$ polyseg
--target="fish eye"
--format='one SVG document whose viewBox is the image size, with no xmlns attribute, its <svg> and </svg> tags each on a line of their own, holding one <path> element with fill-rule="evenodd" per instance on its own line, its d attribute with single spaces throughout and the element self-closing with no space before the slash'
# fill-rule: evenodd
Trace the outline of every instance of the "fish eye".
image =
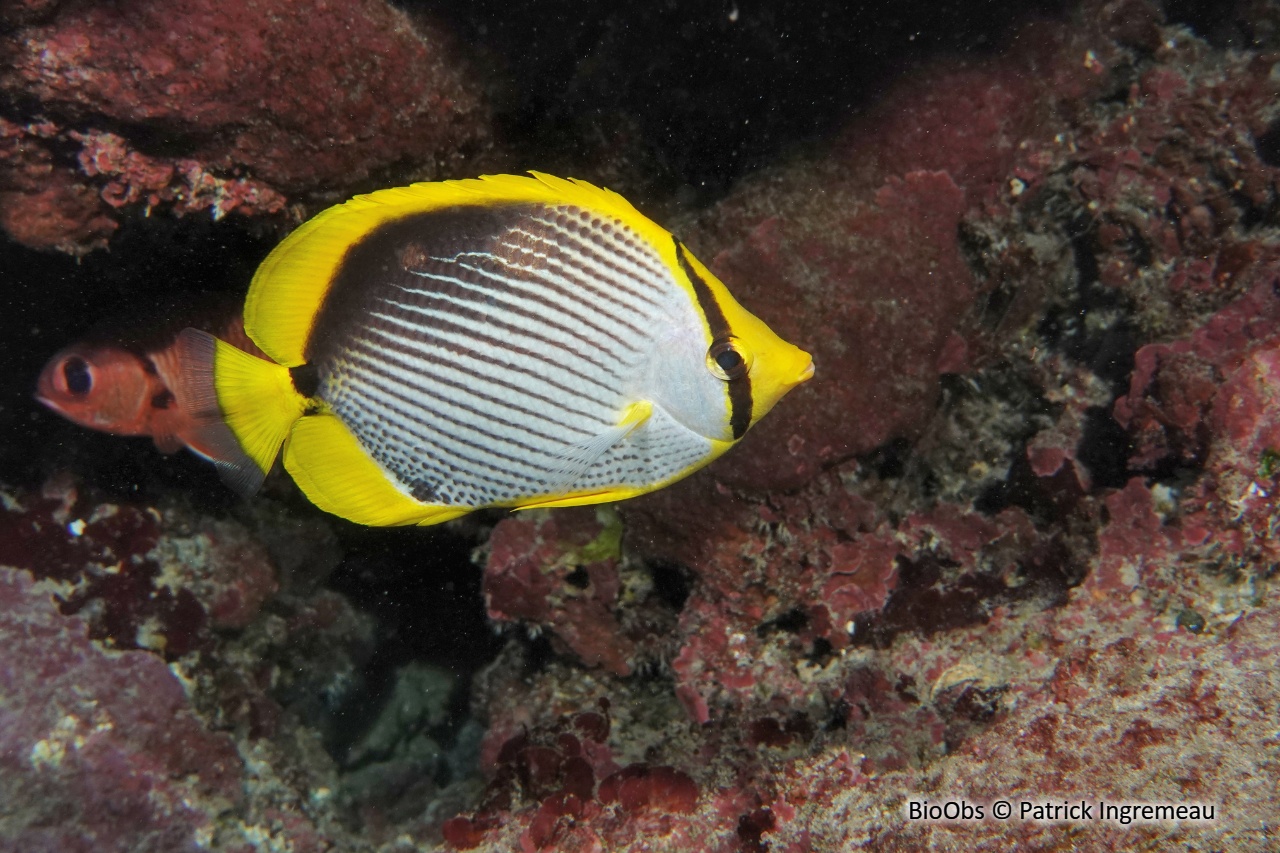
<svg viewBox="0 0 1280 853">
<path fill-rule="evenodd" d="M 79 357 L 71 357 L 64 362 L 62 370 L 66 388 L 71 395 L 80 396 L 86 395 L 92 390 L 93 382 L 92 375 L 86 361 Z"/>
<path fill-rule="evenodd" d="M 707 353 L 707 366 L 710 372 L 718 378 L 725 381 L 732 381 L 743 376 L 749 371 L 751 364 L 750 353 L 739 340 L 731 337 L 714 341 Z"/>
</svg>

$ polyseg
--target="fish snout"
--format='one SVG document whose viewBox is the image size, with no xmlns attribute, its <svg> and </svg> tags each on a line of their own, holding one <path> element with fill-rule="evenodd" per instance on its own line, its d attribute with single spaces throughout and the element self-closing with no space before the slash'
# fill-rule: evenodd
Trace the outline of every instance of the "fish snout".
<svg viewBox="0 0 1280 853">
<path fill-rule="evenodd" d="M 811 355 L 804 366 L 800 371 L 794 382 L 795 386 L 806 382 L 815 375 L 815 364 Z"/>
</svg>

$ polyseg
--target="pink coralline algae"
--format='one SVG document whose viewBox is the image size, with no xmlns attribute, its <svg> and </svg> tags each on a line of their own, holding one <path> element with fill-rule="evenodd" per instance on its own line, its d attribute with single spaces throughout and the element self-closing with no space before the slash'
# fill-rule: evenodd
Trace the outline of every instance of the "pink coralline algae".
<svg viewBox="0 0 1280 853">
<path fill-rule="evenodd" d="M 1193 544 L 1213 547 L 1217 559 L 1246 564 L 1272 565 L 1280 556 L 1273 532 L 1273 512 L 1280 438 L 1280 417 L 1277 401 L 1280 361 L 1280 296 L 1276 289 L 1280 265 L 1270 281 L 1264 279 L 1243 296 L 1216 312 L 1188 336 L 1165 343 L 1150 344 L 1139 350 L 1128 393 L 1116 402 L 1115 418 L 1135 435 L 1133 465 L 1146 471 L 1168 466 L 1201 467 L 1206 474 L 1182 491 L 1177 527 L 1185 529 Z"/>
<path fill-rule="evenodd" d="M 274 570 L 263 548 L 242 529 L 227 522 L 203 522 L 186 536 L 162 535 L 163 518 L 155 509 L 84 501 L 70 482 L 52 481 L 41 494 L 21 495 L 0 514 L 0 537 L 7 564 L 30 570 L 59 593 L 61 611 L 69 615 L 83 612 L 92 637 L 120 648 L 151 648 L 174 658 L 208 645 L 210 629 L 244 627 L 255 618 L 263 602 L 277 590 Z"/>
<path fill-rule="evenodd" d="M 694 779 L 700 795 L 688 816 L 618 849 L 636 850 L 677 837 L 709 850 L 999 850 L 1028 843 L 1045 849 L 1108 850 L 1141 839 L 1155 847 L 1194 841 L 1218 849 L 1267 850 L 1265 823 L 1275 800 L 1253 795 L 1255 780 L 1272 774 L 1277 756 L 1268 710 L 1280 696 L 1280 683 L 1272 673 L 1280 608 L 1253 602 L 1249 577 L 1226 579 L 1205 572 L 1203 560 L 1215 546 L 1161 518 L 1157 491 L 1136 479 L 1105 500 L 1111 520 L 1101 528 L 1102 543 L 1091 573 L 1055 607 L 991 606 L 982 618 L 934 631 L 899 631 L 878 655 L 855 649 L 818 661 L 756 643 L 747 650 L 759 656 L 758 685 L 779 703 L 773 715 L 745 717 L 720 706 L 714 715 L 689 718 L 683 713 L 648 721 L 663 735 L 636 733 L 653 762 L 665 762 Z M 1039 803 L 1081 799 L 1093 801 L 1197 803 L 1215 806 L 1220 819 L 1211 825 L 1152 823 L 1125 825 L 1114 819 L 1073 823 L 1027 820 L 927 823 L 909 820 L 908 801 L 967 801 L 988 810 L 994 801 Z M 566 685 L 562 677 L 541 677 L 488 706 L 499 731 L 513 708 L 555 707 Z M 533 811 L 516 809 L 459 848 L 498 849 L 534 827 Z M 982 521 L 940 518 L 927 524 L 935 530 L 951 528 L 950 556 L 991 545 L 981 537 L 965 539 L 958 530 L 983 531 Z M 618 682 L 611 690 L 614 717 L 655 716 L 635 683 Z M 590 837 L 608 825 L 600 814 L 585 808 L 566 822 L 565 838 Z M 708 670 L 723 666 L 725 690 L 742 662 L 712 658 Z M 627 724 L 615 721 L 613 743 L 626 744 Z M 833 694 L 816 703 L 815 687 Z"/>
<path fill-rule="evenodd" d="M 1059 536 L 1038 531 L 1022 510 L 1010 508 L 993 518 L 947 506 L 911 515 L 894 529 L 882 518 L 871 531 L 844 533 L 828 508 L 811 502 L 807 508 L 815 529 L 792 532 L 780 526 L 762 542 L 751 542 L 737 561 L 708 566 L 680 617 L 679 635 L 684 644 L 672 663 L 678 696 L 693 719 L 704 723 L 725 713 L 787 714 L 799 695 L 831 705 L 847 700 L 844 686 L 827 671 L 832 661 L 858 648 L 889 645 L 900 632 L 924 631 L 928 634 L 986 621 L 992 608 L 1016 602 L 1048 603 L 1060 598 L 1071 578 L 1080 573 L 1077 558 Z M 781 517 L 800 517 L 794 502 Z"/>
<path fill-rule="evenodd" d="M 621 584 L 619 574 L 621 524 L 611 511 L 592 508 L 533 514 L 532 518 L 509 519 L 499 523 L 489 538 L 484 590 L 490 618 L 500 622 L 519 621 L 531 627 L 552 630 L 553 636 L 587 664 L 598 665 L 622 676 L 630 673 L 635 644 L 615 618 Z"/>
<path fill-rule="evenodd" d="M 180 213 L 207 211 L 216 220 L 234 210 L 248 216 L 279 212 L 285 206 L 285 197 L 267 184 L 242 177 L 221 178 L 207 171 L 198 160 L 152 158 L 130 149 L 124 139 L 116 134 L 101 132 L 78 133 L 73 131 L 68 135 L 83 146 L 77 159 L 84 175 L 90 178 L 103 178 L 107 181 L 98 194 L 113 209 L 140 202 L 148 209 L 167 203 Z"/>
<path fill-rule="evenodd" d="M 1274 847 L 1274 792 L 1252 798 L 1249 779 L 1274 777 L 1280 757 L 1267 711 L 1280 695 L 1273 664 L 1280 611 L 1267 587 L 1279 563 L 1273 498 L 1280 485 L 1280 253 L 1273 233 L 1279 172 L 1254 141 L 1274 137 L 1272 57 L 1215 51 L 1140 2 L 1088 3 L 1075 27 L 1033 23 L 999 59 L 923 69 L 857 122 L 824 157 L 749 180 L 690 236 L 743 301 L 816 355 L 819 374 L 707 473 L 617 507 L 624 535 L 610 576 L 680 576 L 671 635 L 626 633 L 638 607 L 658 612 L 653 591 L 633 581 L 584 620 L 594 628 L 555 648 L 596 666 L 614 649 L 666 665 L 675 702 L 655 703 L 646 686 L 586 669 L 526 675 L 513 666 L 487 701 L 491 731 L 508 735 L 566 712 L 576 695 L 608 695 L 617 752 L 633 739 L 647 761 L 686 773 L 700 792 L 693 811 L 661 831 L 718 851 L 1109 849 L 1134 846 L 1261 850 Z M 908 802 L 1077 799 L 1214 804 L 1215 824 L 999 821 L 927 824 L 909 819 Z M 520 516 L 500 523 L 498 542 L 527 544 L 488 553 L 487 584 L 541 577 L 551 594 L 521 616 L 566 638 L 565 555 L 582 537 Z M 495 850 L 533 825 L 530 811 L 516 811 L 475 845 Z M 601 813 L 573 812 L 573 838 L 599 831 Z"/>
<path fill-rule="evenodd" d="M 511 836 L 511 829 L 527 824 L 514 842 L 523 850 L 596 850 L 615 845 L 641 828 L 652 838 L 664 836 L 680 816 L 695 812 L 700 794 L 694 781 L 687 773 L 671 767 L 634 763 L 621 768 L 614 762 L 607 741 L 611 728 L 606 702 L 602 712 L 582 711 L 520 734 L 503 743 L 492 765 L 493 773 L 476 814 L 453 817 L 442 826 L 444 838 L 457 849 L 470 849 Z"/>
<path fill-rule="evenodd" d="M 209 849 L 246 850 L 267 834 L 295 849 L 648 850 L 766 851 L 1275 850 L 1276 777 L 1280 759 L 1273 711 L 1280 700 L 1275 493 L 1280 487 L 1280 258 L 1274 56 L 1216 49 L 1141 0 L 1085 3 L 1070 22 L 1033 22 L 1004 50 L 917 69 L 819 153 L 751 178 L 686 234 L 745 303 L 817 355 L 818 374 L 716 465 L 665 490 L 607 509 L 577 508 L 477 521 L 486 610 L 511 641 L 470 687 L 481 783 L 441 798 L 429 819 L 368 806 L 355 817 L 325 803 L 337 771 L 288 760 L 303 734 L 266 684 L 325 693 L 304 675 L 332 650 L 359 646 L 360 628 L 337 594 L 272 595 L 273 575 L 236 524 L 174 531 L 166 514 L 81 498 L 58 486 L 7 502 L 0 530 L 27 604 L 6 610 L 8 626 L 39 591 L 40 623 L 75 627 L 67 647 L 149 670 L 190 664 L 198 704 L 258 760 Z M 131 170 L 117 197 L 142 205 L 162 182 L 180 180 L 157 153 L 78 127 L 82 166 L 107 182 Z M 88 710 L 51 712 L 6 755 L 31 780 L 106 733 Z M 1066 801 L 1212 805 L 1217 818 L 1204 822 L 1027 819 L 1019 806 Z M 166 775 L 148 802 L 181 803 L 179 835 L 206 825 L 236 763 L 188 771 L 189 805 Z M 927 823 L 910 816 L 922 801 L 982 806 L 1011 801 L 1013 818 Z M 168 561 L 165 549 L 189 548 L 207 560 Z M 57 803 L 77 790 L 69 776 L 51 788 Z M 209 565 L 207 575 L 162 566 Z M 41 169 L 38 147 L 20 168 Z"/>
<path fill-rule="evenodd" d="M 179 510 L 97 500 L 61 476 L 38 492 L 6 491 L 0 519 L 0 639 L 8 653 L 0 672 L 0 790 L 6 800 L 0 848 L 19 850 L 250 850 L 265 837 L 297 851 L 324 851 L 345 837 L 339 826 L 320 827 L 300 806 L 316 790 L 336 787 L 336 769 L 296 719 L 285 703 L 348 678 L 370 629 L 343 598 L 298 578 L 294 588 L 278 592 L 274 560 L 244 526 Z M 301 531 L 274 530 L 275 547 L 322 567 L 325 538 Z M 258 769 L 249 774 L 241 755 L 257 755 Z M 262 605 L 275 595 L 269 615 Z"/>
<path fill-rule="evenodd" d="M 109 652 L 90 641 L 82 619 L 60 615 L 46 584 L 36 584 L 26 572 L 0 567 L 0 640 L 6 652 L 0 670 L 0 788 L 6 817 L 0 833 L 0 845 L 15 850 L 95 851 L 108 850 L 171 851 L 198 849 L 200 837 L 209 835 L 219 815 L 240 802 L 243 765 L 230 736 L 207 731 L 193 712 L 181 685 L 161 659 L 144 651 Z"/>
<path fill-rule="evenodd" d="M 30 121 L 0 121 L 0 223 L 13 238 L 30 246 L 81 253 L 106 243 L 124 206 L 185 212 L 272 214 L 320 189 L 334 197 L 366 186 L 370 174 L 393 167 L 407 168 L 415 177 L 434 178 L 436 165 L 484 142 L 487 122 L 477 94 L 467 83 L 443 35 L 376 0 L 361 0 L 310 7 L 303 13 L 288 4 L 212 3 L 202 0 L 167 3 L 149 1 L 130 4 L 128 14 L 93 4 L 66 4 L 45 14 L 28 16 L 0 39 L 0 92 L 34 106 Z M 61 154 L 68 149 L 78 152 L 72 167 Z"/>
</svg>

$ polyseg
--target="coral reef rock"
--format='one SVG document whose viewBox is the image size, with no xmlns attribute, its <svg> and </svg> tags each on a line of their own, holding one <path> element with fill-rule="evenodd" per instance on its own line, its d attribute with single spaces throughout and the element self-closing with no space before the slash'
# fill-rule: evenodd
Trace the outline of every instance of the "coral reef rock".
<svg viewBox="0 0 1280 853">
<path fill-rule="evenodd" d="M 0 224 L 11 238 L 28 246 L 80 253 L 105 245 L 125 208 L 223 216 L 232 212 L 252 216 L 279 212 L 290 204 L 332 201 L 370 186 L 371 176 L 425 179 L 438 178 L 442 165 L 488 140 L 488 118 L 480 97 L 443 33 L 377 0 L 350 0 L 298 8 L 286 3 L 135 0 L 123 6 L 83 3 L 51 5 L 18 17 L 19 25 L 0 33 L 0 95 L 24 106 L 23 117 L 0 118 Z"/>
<path fill-rule="evenodd" d="M 196 842 L 211 850 L 760 851 L 1276 850 L 1280 774 L 1276 496 L 1280 486 L 1280 121 L 1275 114 L 1277 6 L 1257 2 L 1254 38 L 1222 47 L 1146 0 L 1093 0 L 1023 24 L 1007 43 L 915 67 L 835 136 L 745 180 L 716 207 L 675 226 L 746 304 L 816 356 L 818 373 L 722 460 L 672 487 L 614 506 L 477 515 L 430 531 L 354 531 L 313 515 L 291 528 L 268 496 L 238 509 L 233 521 L 79 493 L 66 479 L 5 495 L 0 530 L 0 633 L 11 653 L 0 671 L 0 788 L 17 820 L 0 821 L 0 841 L 32 849 L 179 849 Z M 127 130 L 152 121 L 137 88 L 191 79 L 186 65 L 68 79 L 67 55 L 97 56 L 125 29 L 153 26 L 147 14 L 112 23 L 101 42 L 74 36 L 98 6 L 30 3 L 4 39 L 15 61 L 1 83 L 51 105 L 49 126 L 0 125 L 6 186 L 50 157 L 45 221 L 81 236 L 110 227 L 111 208 L 83 168 L 53 162 L 53 148 L 162 176 L 167 147 L 143 148 Z M 181 120 L 204 124 L 173 139 L 278 194 L 303 191 L 344 157 L 346 130 L 308 162 L 277 163 L 253 85 L 233 130 L 214 96 Z M 455 655 L 405 629 L 457 601 L 443 581 L 407 577 L 422 552 L 480 567 L 484 608 L 502 643 L 496 657 Z M 378 626 L 324 585 L 342 542 L 354 551 L 376 540 L 379 558 L 337 570 L 401 615 Z M 384 81 L 421 42 L 404 29 L 390 57 L 362 53 Z M 1102 805 L 1171 804 L 1203 811 L 1177 820 L 1103 810 Z M 179 49 L 161 39 L 112 63 L 156 62 Z M 383 164 L 409 156 L 399 131 L 377 135 Z M 433 102 L 466 128 L 470 101 Z M 1064 819 L 1047 807 L 1084 801 L 1094 814 Z M 309 71 L 341 79 L 341 52 Z M 211 82 L 231 60 L 206 47 Z M 130 122 L 91 123 L 129 107 Z M 27 48 L 48 42 L 48 69 Z M 364 681 L 380 655 L 381 684 Z M 266 49 L 243 37 L 231 52 Z"/>
<path fill-rule="evenodd" d="M 594 668 L 549 667 L 529 681 L 522 657 L 502 656 L 477 697 L 498 743 L 530 730 L 549 746 L 567 714 L 607 699 L 612 753 L 687 777 L 697 794 L 631 844 L 617 841 L 618 810 L 596 785 L 556 783 L 482 806 L 449 839 L 469 848 L 793 850 L 1005 849 L 1010 842 L 1100 850 L 1133 845 L 1269 850 L 1276 794 L 1250 798 L 1247 779 L 1274 777 L 1280 752 L 1264 721 L 1280 685 L 1269 664 L 1280 609 L 1268 587 L 1278 566 L 1273 495 L 1280 486 L 1280 426 L 1276 412 L 1280 253 L 1272 55 L 1215 48 L 1144 2 L 1094 2 L 1074 11 L 1069 22 L 1028 23 L 1000 56 L 932 63 L 902 80 L 828 148 L 752 178 L 684 232 L 741 299 L 814 354 L 819 373 L 720 463 L 674 487 L 618 506 L 622 550 L 605 565 L 624 593 L 595 594 L 591 569 L 564 558 L 594 535 L 520 516 L 501 522 L 485 563 L 487 585 L 543 591 L 515 617 L 553 632 L 552 648 Z M 1214 805 L 1213 822 L 1071 822 L 1032 820 L 929 823 L 911 819 L 908 803 L 1055 802 L 1067 799 Z M 524 747 L 486 752 L 492 779 L 528 776 Z M 618 677 L 659 661 L 659 685 Z M 643 611 L 673 633 L 626 631 Z M 676 706 L 653 698 L 667 684 Z"/>
</svg>

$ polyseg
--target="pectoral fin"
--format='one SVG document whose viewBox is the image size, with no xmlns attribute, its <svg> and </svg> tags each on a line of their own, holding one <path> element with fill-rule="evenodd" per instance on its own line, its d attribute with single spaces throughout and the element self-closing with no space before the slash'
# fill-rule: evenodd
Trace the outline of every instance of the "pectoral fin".
<svg viewBox="0 0 1280 853">
<path fill-rule="evenodd" d="M 517 509 L 535 506 L 569 506 L 573 503 L 592 503 L 596 501 L 612 501 L 613 497 L 598 497 L 594 501 L 563 497 L 573 491 L 573 484 L 616 444 L 644 425 L 653 413 L 653 403 L 646 400 L 639 400 L 626 407 L 616 426 L 578 442 L 570 444 L 561 452 L 558 465 L 552 475 L 552 496 L 540 498 L 533 503 L 521 502 Z M 566 499 L 571 503 L 560 503 Z"/>
</svg>

